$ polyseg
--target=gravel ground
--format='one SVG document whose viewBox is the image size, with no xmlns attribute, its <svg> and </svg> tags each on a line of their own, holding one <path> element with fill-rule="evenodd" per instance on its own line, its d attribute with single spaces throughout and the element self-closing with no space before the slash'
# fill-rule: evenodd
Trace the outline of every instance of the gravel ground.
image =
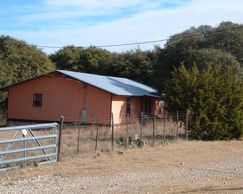
<svg viewBox="0 0 243 194">
<path fill-rule="evenodd" d="M 18 169 L 0 173 L 0 193 L 24 193 L 28 194 L 39 193 L 133 193 L 216 193 L 243 193 L 243 141 L 232 141 L 204 142 L 198 141 L 182 142 L 184 141 L 165 145 L 160 145 L 152 147 L 145 147 L 142 149 L 130 149 L 123 152 L 93 153 L 76 157 L 63 157 L 62 161 L 56 164 L 37 167 L 28 167 L 24 169 Z"/>
<path fill-rule="evenodd" d="M 35 193 L 184 193 L 243 193 L 243 158 L 240 156 L 229 155 L 220 161 L 201 164 L 187 165 L 182 162 L 175 167 L 153 171 L 143 170 L 138 170 L 130 172 L 126 172 L 112 173 L 108 175 L 100 174 L 89 176 L 81 176 L 75 175 L 76 176 L 56 174 L 36 176 L 26 179 L 12 180 L 8 178 L 1 180 L 0 193 L 26 193 L 30 194 Z M 217 185 L 220 185 L 220 189 L 217 190 Z M 183 191 L 181 188 L 183 185 Z M 195 187 L 198 189 L 193 189 Z"/>
</svg>

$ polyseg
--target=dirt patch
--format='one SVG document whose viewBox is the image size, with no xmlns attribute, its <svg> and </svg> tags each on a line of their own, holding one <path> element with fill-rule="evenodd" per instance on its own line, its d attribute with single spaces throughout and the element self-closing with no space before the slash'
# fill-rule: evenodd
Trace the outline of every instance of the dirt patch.
<svg viewBox="0 0 243 194">
<path fill-rule="evenodd" d="M 181 142 L 162 145 L 140 149 L 133 149 L 125 151 L 118 151 L 103 153 L 83 154 L 76 157 L 65 157 L 60 163 L 52 165 L 35 168 L 28 168 L 1 173 L 0 182 L 1 180 L 0 192 L 7 193 L 14 193 L 18 192 L 23 193 L 117 193 L 213 193 L 243 193 L 243 142 L 239 141 L 203 142 L 199 141 Z"/>
</svg>

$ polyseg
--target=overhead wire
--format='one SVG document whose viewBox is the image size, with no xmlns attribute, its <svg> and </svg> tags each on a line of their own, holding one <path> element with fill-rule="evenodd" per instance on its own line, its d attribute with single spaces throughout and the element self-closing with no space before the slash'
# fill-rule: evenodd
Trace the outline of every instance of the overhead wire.
<svg viewBox="0 0 243 194">
<path fill-rule="evenodd" d="M 76 46 L 74 47 L 81 48 L 88 48 L 92 46 L 96 47 L 97 48 L 106 48 L 113 47 L 130 46 L 137 45 L 150 44 L 154 43 L 165 42 L 171 39 L 169 38 L 163 38 L 165 39 L 151 40 L 126 43 L 111 44 L 103 45 L 94 45 L 90 44 L 90 46 Z M 243 26 L 236 26 L 238 27 L 233 27 L 225 29 L 216 30 L 212 31 L 207 31 L 208 35 L 212 36 L 218 33 L 230 30 L 234 30 L 243 28 Z M 205 36 L 206 35 L 201 33 L 198 33 L 194 34 L 190 34 L 179 36 L 177 36 L 178 34 L 171 36 L 176 40 L 178 40 L 186 38 L 190 38 L 195 36 L 196 37 L 199 35 Z M 42 45 L 34 45 L 38 48 L 45 48 L 60 49 L 66 47 L 64 46 L 60 46 Z"/>
</svg>

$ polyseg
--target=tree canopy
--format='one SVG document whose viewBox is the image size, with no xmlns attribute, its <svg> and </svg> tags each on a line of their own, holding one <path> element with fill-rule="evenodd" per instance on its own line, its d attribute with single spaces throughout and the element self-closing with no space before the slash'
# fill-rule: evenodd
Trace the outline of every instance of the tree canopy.
<svg viewBox="0 0 243 194">
<path fill-rule="evenodd" d="M 0 87 L 15 83 L 44 73 L 55 69 L 54 64 L 49 60 L 48 56 L 34 46 L 31 46 L 26 43 L 7 36 L 0 36 L 0 70 L 1 74 L 0 81 Z"/>
<path fill-rule="evenodd" d="M 243 135 L 243 125 L 242 121 L 243 109 L 243 65 L 242 60 L 243 52 L 243 25 L 235 24 L 228 22 L 224 22 L 215 28 L 208 26 L 201 26 L 197 28 L 192 28 L 182 33 L 172 36 L 166 44 L 164 48 L 157 48 L 156 52 L 155 71 L 155 84 L 162 90 L 166 90 L 170 109 L 189 109 L 192 117 L 190 125 L 190 134 L 192 138 L 212 140 L 217 139 L 224 139 L 241 138 Z"/>
<path fill-rule="evenodd" d="M 0 87 L 2 87 L 16 83 L 36 76 L 56 69 L 54 65 L 45 53 L 38 49 L 34 46 L 29 45 L 23 41 L 17 40 L 8 36 L 0 36 Z M 6 98 L 5 94 L 0 94 L 0 104 L 2 104 L 2 108 L 3 110 L 3 105 Z"/>
<path fill-rule="evenodd" d="M 68 46 L 58 51 L 54 54 L 49 56 L 56 65 L 57 69 L 62 69 L 98 74 L 105 75 L 120 76 L 130 78 L 145 83 L 151 83 L 150 78 L 152 77 L 153 67 L 153 63 L 154 53 L 149 51 L 143 51 L 139 50 L 131 51 L 123 53 L 113 53 L 106 50 L 94 47 L 85 48 L 81 48 L 72 46 Z"/>
<path fill-rule="evenodd" d="M 220 64 L 229 65 L 232 63 L 237 63 L 237 62 L 243 66 L 242 55 L 243 57 L 243 25 L 236 24 L 229 22 L 222 22 L 218 27 L 214 28 L 210 26 L 200 26 L 197 28 L 194 27 L 179 34 L 174 35 L 169 39 L 164 48 L 157 48 L 155 51 L 156 53 L 154 77 L 156 77 L 155 84 L 159 89 L 163 90 L 167 84 L 171 77 L 171 73 L 174 69 L 178 69 L 181 64 L 183 64 L 187 67 L 191 67 L 195 63 L 197 64 L 199 69 L 209 63 L 212 64 Z"/>
<path fill-rule="evenodd" d="M 238 72 L 235 67 L 231 66 L 225 67 L 221 65 L 213 65 L 207 64 L 204 70 L 200 70 L 197 65 L 193 65 L 191 68 L 187 68 L 183 65 L 173 72 L 171 81 L 167 89 L 170 106 L 179 109 L 186 109 L 190 110 L 192 118 L 190 125 L 190 136 L 194 138 L 211 140 L 220 139 L 224 139 L 241 138 L 243 135 L 243 121 L 242 117 L 243 113 L 243 90 L 242 73 Z"/>
</svg>

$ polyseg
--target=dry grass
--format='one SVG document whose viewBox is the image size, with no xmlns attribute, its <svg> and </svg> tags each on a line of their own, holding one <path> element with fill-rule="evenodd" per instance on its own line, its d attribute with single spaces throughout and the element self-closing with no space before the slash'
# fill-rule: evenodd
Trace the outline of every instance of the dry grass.
<svg viewBox="0 0 243 194">
<path fill-rule="evenodd" d="M 97 125 L 89 125 L 85 126 L 77 125 L 69 125 L 64 127 L 62 137 L 61 157 L 65 159 L 73 158 L 79 154 L 85 154 L 90 153 L 101 152 L 108 153 L 112 151 L 112 128 L 109 126 L 98 126 L 98 133 L 97 150 L 95 150 L 96 142 L 97 129 Z M 164 126 L 164 120 L 160 120 L 156 119 L 155 121 L 147 119 L 148 120 L 144 120 L 144 125 L 142 126 L 139 122 L 135 121 L 130 121 L 129 125 L 123 125 L 115 126 L 114 131 L 114 137 L 113 150 L 118 151 L 124 151 L 126 147 L 126 143 L 125 139 L 127 130 L 128 134 L 128 149 L 135 148 L 139 147 L 134 140 L 140 137 L 142 131 L 142 141 L 146 143 L 145 147 L 158 145 L 162 143 L 165 135 L 167 142 L 174 142 L 176 134 L 177 127 L 176 123 L 169 119 Z M 9 131 L 7 132 L 0 132 L 0 140 L 11 139 L 17 131 Z M 35 135 L 42 135 L 51 134 L 52 130 L 35 130 L 33 131 Z M 6 159 L 22 158 L 23 153 L 14 154 L 6 155 Z M 35 151 L 27 152 L 27 156 L 30 156 L 43 154 L 41 150 Z M 43 146 L 44 145 L 53 144 L 52 139 L 45 140 L 39 140 Z M 11 149 L 18 149 L 23 147 L 23 143 L 14 143 Z M 26 147 L 30 147 L 37 146 L 35 141 L 26 141 Z M 178 126 L 179 134 L 183 134 L 184 132 L 183 126 Z M 0 151 L 6 149 L 6 145 L 0 145 Z M 51 153 L 54 149 L 47 149 L 46 152 Z M 18 138 L 22 138 L 21 132 L 18 134 Z M 154 134 L 155 134 L 153 143 L 153 126 L 154 128 Z"/>
<path fill-rule="evenodd" d="M 69 175 L 90 175 L 98 173 L 103 173 L 126 172 L 140 170 L 149 170 L 153 171 L 155 170 L 175 167 L 182 162 L 186 165 L 199 164 L 220 160 L 226 155 L 243 155 L 243 141 L 233 141 L 229 142 L 225 141 L 205 142 L 199 141 L 192 141 L 188 142 L 182 141 L 178 141 L 180 142 L 154 146 L 155 147 L 146 147 L 142 149 L 131 149 L 122 152 L 118 151 L 102 153 L 91 153 L 81 154 L 72 159 L 67 157 L 62 158 L 61 162 L 55 165 L 43 166 L 39 168 L 33 168 L 35 169 L 28 168 L 17 171 L 7 173 L 3 173 L 1 177 L 7 176 L 16 178 L 27 177 L 36 175 L 53 174 L 57 173 Z"/>
<path fill-rule="evenodd" d="M 155 123 L 151 120 L 145 120 L 142 129 L 140 123 L 135 121 L 131 121 L 130 125 L 119 125 L 114 127 L 114 142 L 113 146 L 114 150 L 124 150 L 126 146 L 126 132 L 129 139 L 128 144 L 128 148 L 135 148 L 139 147 L 135 141 L 136 137 L 140 139 L 142 132 L 142 141 L 148 146 L 164 143 L 164 137 L 166 138 L 166 142 L 174 142 L 176 139 L 177 127 L 176 123 L 171 120 L 167 121 L 164 127 L 164 120 L 155 120 Z M 62 137 L 62 151 L 61 153 L 63 157 L 71 157 L 76 156 L 78 151 L 79 154 L 95 152 L 95 148 L 97 131 L 97 125 L 90 125 L 84 126 L 76 125 L 70 126 L 64 126 Z M 112 150 L 112 128 L 109 126 L 98 126 L 98 132 L 97 151 L 104 152 L 108 152 Z M 179 124 L 178 125 L 178 135 L 184 139 L 184 126 Z M 153 125 L 154 127 L 154 143 L 153 140 Z M 77 145 L 79 140 L 79 146 Z"/>
<path fill-rule="evenodd" d="M 1 113 L 0 111 L 0 126 L 2 126 L 6 125 L 6 115 Z"/>
<path fill-rule="evenodd" d="M 177 123 L 170 119 L 166 120 L 166 123 L 164 123 L 164 119 L 144 119 L 142 126 L 137 119 L 130 120 L 128 125 L 119 125 L 114 127 L 114 131 L 113 150 L 119 151 L 123 151 L 127 147 L 128 149 L 140 147 L 142 145 L 134 140 L 138 138 L 148 146 L 159 144 L 162 142 L 165 143 L 164 138 L 165 136 L 167 141 L 175 141 L 176 132 L 177 128 Z M 100 152 L 108 152 L 112 151 L 112 128 L 109 126 L 103 126 L 99 125 L 98 129 L 97 150 L 95 150 L 96 146 L 97 125 L 88 125 L 84 126 L 76 124 L 78 125 L 74 125 L 64 126 L 62 137 L 61 158 L 70 158 L 74 157 L 79 154 L 94 153 L 95 151 Z M 12 139 L 16 131 L 9 131 L 7 132 L 0 132 L 0 140 Z M 33 131 L 35 135 L 42 135 L 51 134 L 52 130 L 35 130 Z M 23 155 L 23 153 L 19 153 L 15 154 L 8 154 L 5 158 L 6 160 L 10 159 L 21 158 Z M 26 153 L 26 156 L 30 156 L 39 155 L 43 154 L 41 149 L 37 151 L 30 151 Z M 52 139 L 46 139 L 44 140 L 39 140 L 42 145 L 54 144 Z M 14 143 L 11 149 L 13 150 L 16 149 L 23 148 L 23 143 Z M 33 147 L 37 146 L 35 141 L 26 141 L 26 147 Z M 178 125 L 178 129 L 180 134 L 184 134 L 183 127 Z M 0 145 L 0 151 L 5 150 L 7 145 Z M 50 153 L 55 150 L 51 149 L 47 149 L 45 153 Z M 126 133 L 128 138 L 128 144 L 126 147 Z M 18 138 L 22 138 L 21 132 L 18 134 Z M 41 159 L 35 162 L 42 161 Z M 27 162 L 30 164 L 33 162 Z M 140 137 L 142 133 L 142 138 Z"/>
</svg>

